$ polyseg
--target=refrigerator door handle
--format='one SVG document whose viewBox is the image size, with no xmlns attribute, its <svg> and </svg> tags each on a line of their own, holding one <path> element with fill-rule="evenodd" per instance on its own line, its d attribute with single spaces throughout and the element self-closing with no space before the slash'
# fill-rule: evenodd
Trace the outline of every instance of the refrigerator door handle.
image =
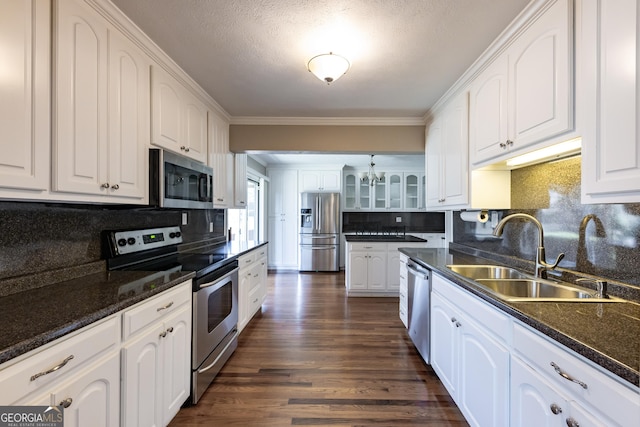
<svg viewBox="0 0 640 427">
<path fill-rule="evenodd" d="M 321 209 L 321 204 L 320 197 L 318 196 L 316 196 L 316 231 L 317 233 L 320 229 L 321 217 L 321 212 L 320 207 Z"/>
</svg>

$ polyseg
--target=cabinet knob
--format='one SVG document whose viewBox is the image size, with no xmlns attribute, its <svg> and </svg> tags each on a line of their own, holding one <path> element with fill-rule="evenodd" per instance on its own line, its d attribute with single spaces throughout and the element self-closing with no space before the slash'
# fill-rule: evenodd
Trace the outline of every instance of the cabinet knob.
<svg viewBox="0 0 640 427">
<path fill-rule="evenodd" d="M 189 147 L 185 146 L 181 146 L 180 149 L 186 152 L 189 152 L 190 151 Z"/>
<path fill-rule="evenodd" d="M 106 188 L 105 189 L 110 187 L 110 185 L 107 181 L 107 183 L 103 183 L 101 186 L 102 188 Z"/>
<path fill-rule="evenodd" d="M 66 408 L 70 407 L 73 401 L 73 399 L 69 397 L 63 400 L 59 403 L 59 406 L 63 406 L 61 407 Z"/>
<path fill-rule="evenodd" d="M 159 335 L 160 338 L 162 338 L 166 337 L 167 333 L 167 331 L 162 331 Z"/>
<path fill-rule="evenodd" d="M 557 415 L 558 414 L 562 413 L 562 408 L 556 404 L 554 403 L 550 405 L 550 409 L 552 413 Z"/>
<path fill-rule="evenodd" d="M 460 322 L 456 322 L 455 325 L 455 326 L 459 328 L 460 326 L 461 328 L 461 323 Z"/>
<path fill-rule="evenodd" d="M 502 142 L 500 143 L 499 144 L 500 148 L 505 149 L 506 149 L 507 145 L 507 144 Z"/>
<path fill-rule="evenodd" d="M 451 320 L 452 323 L 457 321 L 458 320 L 454 317 L 452 317 Z"/>
<path fill-rule="evenodd" d="M 167 330 L 168 333 L 172 333 L 174 329 L 173 327 L 169 327 Z"/>
<path fill-rule="evenodd" d="M 113 190 L 117 190 L 119 189 L 119 185 L 117 184 L 115 184 L 111 186 L 112 191 Z"/>
<path fill-rule="evenodd" d="M 580 426 L 578 422 L 574 419 L 570 417 L 566 419 L 566 423 L 568 427 L 578 427 Z"/>
<path fill-rule="evenodd" d="M 511 140 L 507 140 L 506 143 L 507 145 L 511 146 L 515 143 Z"/>
</svg>

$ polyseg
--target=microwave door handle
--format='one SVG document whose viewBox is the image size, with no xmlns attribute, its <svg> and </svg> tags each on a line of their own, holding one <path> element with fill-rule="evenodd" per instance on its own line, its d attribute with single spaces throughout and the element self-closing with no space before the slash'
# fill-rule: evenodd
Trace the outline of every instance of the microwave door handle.
<svg viewBox="0 0 640 427">
<path fill-rule="evenodd" d="M 198 199 L 203 202 L 206 198 L 206 193 L 207 175 L 202 173 L 199 175 L 198 184 Z"/>
</svg>

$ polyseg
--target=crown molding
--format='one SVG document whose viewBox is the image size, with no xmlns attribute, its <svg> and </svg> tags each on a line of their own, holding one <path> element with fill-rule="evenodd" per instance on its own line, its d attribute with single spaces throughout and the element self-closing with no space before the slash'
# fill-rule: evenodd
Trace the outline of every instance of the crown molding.
<svg viewBox="0 0 640 427">
<path fill-rule="evenodd" d="M 230 124 L 235 125 L 314 125 L 337 126 L 424 126 L 425 122 L 423 117 L 268 117 L 246 116 L 231 117 Z"/>
</svg>

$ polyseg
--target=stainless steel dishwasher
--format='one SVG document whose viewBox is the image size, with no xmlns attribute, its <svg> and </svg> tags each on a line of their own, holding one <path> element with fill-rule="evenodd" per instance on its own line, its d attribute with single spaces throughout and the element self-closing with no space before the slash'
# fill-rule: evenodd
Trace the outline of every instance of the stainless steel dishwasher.
<svg viewBox="0 0 640 427">
<path fill-rule="evenodd" d="M 417 264 L 410 259 L 407 265 L 408 273 L 408 332 L 411 339 L 425 362 L 429 364 L 430 342 L 430 304 L 431 282 L 431 271 L 423 266 Z"/>
</svg>

